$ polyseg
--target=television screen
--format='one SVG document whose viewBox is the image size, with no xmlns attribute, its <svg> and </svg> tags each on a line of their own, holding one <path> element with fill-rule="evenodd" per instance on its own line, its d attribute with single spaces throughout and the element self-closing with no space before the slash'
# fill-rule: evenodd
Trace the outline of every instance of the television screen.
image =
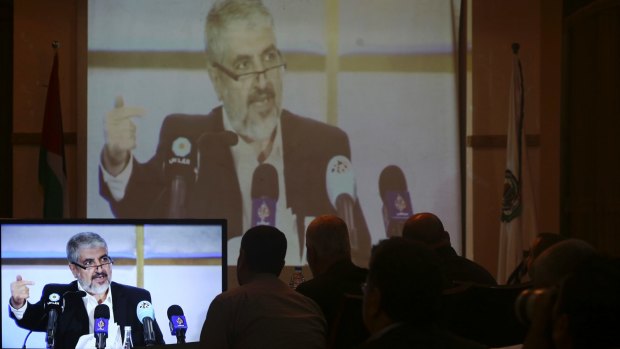
<svg viewBox="0 0 620 349">
<path fill-rule="evenodd" d="M 35 285 L 29 286 L 29 302 L 35 303 L 40 300 L 43 287 L 50 283 L 70 283 L 75 279 L 69 269 L 66 253 L 66 244 L 70 237 L 79 232 L 96 232 L 107 242 L 109 255 L 114 261 L 111 279 L 115 282 L 146 289 L 150 292 L 156 320 L 161 328 L 166 343 L 176 343 L 177 338 L 170 333 L 167 312 L 169 306 L 178 305 L 182 308 L 187 321 L 188 329 L 186 335 L 187 342 L 197 342 L 211 300 L 226 288 L 226 221 L 209 219 L 155 220 L 82 219 L 57 221 L 45 220 L 0 220 L 1 252 L 1 270 L 2 300 L 7 303 L 11 295 L 10 285 L 19 274 L 23 279 L 33 281 Z M 21 348 L 29 331 L 18 327 L 7 311 L 2 311 L 2 348 Z M 26 347 L 34 348 L 45 347 L 45 332 L 33 332 L 28 338 Z"/>
</svg>

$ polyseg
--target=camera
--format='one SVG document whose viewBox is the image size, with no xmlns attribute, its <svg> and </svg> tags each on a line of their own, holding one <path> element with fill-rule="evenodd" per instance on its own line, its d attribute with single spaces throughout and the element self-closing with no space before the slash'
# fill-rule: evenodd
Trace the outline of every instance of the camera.
<svg viewBox="0 0 620 349">
<path fill-rule="evenodd" d="M 515 313 L 518 320 L 525 325 L 530 325 L 533 317 L 535 308 L 541 306 L 540 300 L 548 296 L 554 298 L 557 296 L 558 289 L 554 287 L 552 288 L 531 288 L 523 290 L 516 299 L 515 304 Z"/>
</svg>

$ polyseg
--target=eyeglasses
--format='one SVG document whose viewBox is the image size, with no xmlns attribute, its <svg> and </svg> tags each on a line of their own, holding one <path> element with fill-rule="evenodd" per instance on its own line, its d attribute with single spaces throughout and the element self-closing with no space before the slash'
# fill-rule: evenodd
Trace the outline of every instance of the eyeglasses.
<svg viewBox="0 0 620 349">
<path fill-rule="evenodd" d="M 71 265 L 72 264 L 79 267 L 84 270 L 95 269 L 106 266 L 106 265 L 113 264 L 114 262 L 112 258 L 108 256 L 104 256 L 99 259 L 100 260 L 100 264 L 96 264 L 94 260 L 87 260 L 83 265 L 75 262 L 71 262 Z"/>
<path fill-rule="evenodd" d="M 286 69 L 287 64 L 283 62 L 270 66 L 262 70 L 258 71 L 247 72 L 241 73 L 236 73 L 222 65 L 216 62 L 213 62 L 212 65 L 227 75 L 227 76 L 236 81 L 247 81 L 255 79 L 262 74 L 266 74 L 277 69 L 281 68 Z"/>
</svg>

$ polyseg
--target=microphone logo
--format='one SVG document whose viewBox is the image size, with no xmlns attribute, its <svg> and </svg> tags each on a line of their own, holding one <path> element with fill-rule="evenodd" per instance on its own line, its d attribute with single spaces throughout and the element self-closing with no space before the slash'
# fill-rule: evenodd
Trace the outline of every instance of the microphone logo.
<svg viewBox="0 0 620 349">
<path fill-rule="evenodd" d="M 99 330 L 103 330 L 105 327 L 105 323 L 103 319 L 99 319 L 101 320 L 97 323 L 97 326 Z"/>
<path fill-rule="evenodd" d="M 333 161 L 329 164 L 332 166 L 328 170 L 332 173 L 343 174 L 349 171 L 351 163 L 348 159 L 342 156 L 338 156 L 340 157 L 335 157 Z"/>
<path fill-rule="evenodd" d="M 147 309 L 151 308 L 151 303 L 147 301 L 140 301 L 138 304 L 137 308 L 142 309 Z"/>
<path fill-rule="evenodd" d="M 407 191 L 403 192 L 395 191 L 387 191 L 385 195 L 386 195 L 386 199 L 388 214 L 391 219 L 401 220 L 405 220 L 412 215 L 412 208 L 409 204 L 411 201 L 409 193 Z"/>
<path fill-rule="evenodd" d="M 50 300 L 48 301 L 54 302 L 58 302 L 60 299 L 60 295 L 56 293 L 51 293 L 53 294 L 50 294 L 48 299 Z"/>
<path fill-rule="evenodd" d="M 178 137 L 173 141 L 172 146 L 172 151 L 175 156 L 168 159 L 168 163 L 171 165 L 177 163 L 183 165 L 191 165 L 191 159 L 186 157 L 190 154 L 192 146 L 188 138 L 184 137 Z"/>
<path fill-rule="evenodd" d="M 257 211 L 256 214 L 260 219 L 261 220 L 256 221 L 256 225 L 275 225 L 269 219 L 271 215 L 272 210 L 268 207 L 271 206 L 275 206 L 275 203 L 270 202 L 266 202 L 270 199 L 263 199 L 259 206 Z M 274 200 L 269 200 L 272 201 Z"/>
<path fill-rule="evenodd" d="M 178 326 L 183 326 L 184 324 L 183 318 L 179 317 L 177 317 L 176 320 Z"/>
</svg>

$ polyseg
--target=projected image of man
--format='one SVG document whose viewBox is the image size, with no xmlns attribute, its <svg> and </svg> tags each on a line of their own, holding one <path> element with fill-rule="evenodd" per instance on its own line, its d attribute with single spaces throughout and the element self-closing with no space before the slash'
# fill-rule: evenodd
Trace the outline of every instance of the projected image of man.
<svg viewBox="0 0 620 349">
<path fill-rule="evenodd" d="M 117 107 L 107 116 L 106 143 L 102 152 L 100 179 L 100 191 L 117 217 L 215 217 L 228 219 L 229 238 L 238 240 L 242 233 L 257 224 L 257 211 L 262 221 L 269 221 L 288 234 L 287 264 L 300 264 L 303 260 L 305 223 L 322 214 L 343 214 L 335 202 L 341 187 L 354 188 L 354 184 L 341 186 L 339 181 L 327 181 L 328 167 L 334 158 L 350 162 L 350 147 L 347 135 L 337 127 L 295 114 L 283 108 L 283 78 L 287 65 L 284 56 L 278 48 L 271 14 L 260 1 L 250 0 L 218 1 L 210 10 L 206 22 L 207 70 L 215 92 L 222 104 L 207 115 L 172 114 L 167 116 L 162 125 L 156 154 L 147 163 L 141 164 L 133 158 L 132 151 L 136 144 L 135 126 L 130 118 L 144 112 L 138 108 L 130 108 L 117 101 Z M 366 263 L 370 247 L 370 236 L 358 201 L 351 192 L 353 199 L 346 208 L 351 221 L 346 223 L 356 232 L 352 249 L 354 260 L 362 264 Z M 274 180 L 259 180 L 253 176 L 259 166 L 273 166 Z M 183 156 L 169 154 L 174 142 L 181 138 L 186 140 Z M 275 183 L 270 190 L 256 190 L 266 183 Z M 273 206 L 256 204 L 266 198 L 271 200 Z M 239 246 L 228 246 L 231 251 L 237 251 Z M 338 168 L 350 169 L 349 162 Z M 174 207 L 183 207 L 180 214 Z"/>
<path fill-rule="evenodd" d="M 96 339 L 94 333 L 97 310 L 103 305 L 109 308 L 107 339 L 108 347 L 122 344 L 120 329 L 130 325 L 133 332 L 133 340 L 136 347 L 145 345 L 144 327 L 141 322 L 145 319 L 138 319 L 137 305 L 145 301 L 150 305 L 151 297 L 147 290 L 112 282 L 112 270 L 113 260 L 108 254 L 107 242 L 96 233 L 86 232 L 74 235 L 67 243 L 67 257 L 70 270 L 76 280 L 68 284 L 49 284 L 44 286 L 41 300 L 35 304 L 28 302 L 29 288 L 34 282 L 23 278 L 20 274 L 11 285 L 11 297 L 9 301 L 10 310 L 9 314 L 16 322 L 18 326 L 28 330 L 52 332 L 52 340 L 56 348 L 94 347 Z M 153 318 L 153 338 L 156 343 L 164 343 L 161 330 Z M 56 305 L 55 313 L 50 313 L 50 307 Z"/>
</svg>

